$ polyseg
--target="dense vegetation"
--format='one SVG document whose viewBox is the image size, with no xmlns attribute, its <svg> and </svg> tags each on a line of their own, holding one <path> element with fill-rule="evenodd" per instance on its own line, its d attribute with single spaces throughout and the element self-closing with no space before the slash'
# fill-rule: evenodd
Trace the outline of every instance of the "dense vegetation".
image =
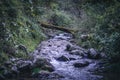
<svg viewBox="0 0 120 80">
<path fill-rule="evenodd" d="M 113 71 L 111 70 L 118 72 L 120 71 L 119 67 L 120 61 L 119 63 L 120 59 L 120 43 L 119 45 L 120 39 L 120 26 L 119 28 L 120 24 L 119 25 L 120 17 L 120 13 L 119 15 L 120 9 L 120 1 L 118 0 L 109 0 L 103 1 L 105 0 L 97 0 L 99 1 L 92 0 L 94 1 L 90 1 L 86 2 L 89 4 L 85 5 L 87 12 L 90 17 L 94 19 L 95 23 L 93 28 L 94 32 L 94 40 L 96 44 L 96 45 L 100 45 L 96 47 L 98 47 L 98 49 L 103 51 L 106 52 L 107 57 L 110 63 L 113 63 L 109 65 L 112 69 L 109 70 Z"/>
<path fill-rule="evenodd" d="M 2 62 L 12 56 L 19 57 L 25 57 L 28 55 L 25 53 L 29 52 L 28 53 L 32 52 L 39 43 L 41 41 L 45 39 L 46 38 L 45 34 L 46 32 L 43 33 L 44 29 L 43 31 L 38 23 L 38 21 L 51 23 L 52 24 L 60 26 L 68 27 L 72 29 L 76 29 L 79 31 L 76 33 L 76 40 L 78 44 L 84 47 L 92 47 L 96 48 L 100 51 L 102 52 L 106 52 L 108 60 L 111 62 L 109 63 L 114 63 L 116 68 L 118 67 L 119 69 L 119 66 L 116 67 L 116 63 L 118 66 L 120 63 L 120 43 L 119 45 L 120 39 L 120 13 L 119 15 L 120 9 L 120 1 L 118 0 L 90 0 L 39 0 L 0 0 L 0 58 L 1 56 L 0 61 Z M 85 41 L 80 40 L 80 35 L 82 34 L 89 34 L 89 39 Z M 20 45 L 24 46 L 25 50 L 19 48 Z"/>
</svg>

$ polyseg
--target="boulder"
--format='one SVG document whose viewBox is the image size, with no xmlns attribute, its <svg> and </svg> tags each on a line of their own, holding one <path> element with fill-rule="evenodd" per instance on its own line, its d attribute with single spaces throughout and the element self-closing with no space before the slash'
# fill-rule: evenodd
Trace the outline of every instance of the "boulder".
<svg viewBox="0 0 120 80">
<path fill-rule="evenodd" d="M 32 67 L 32 62 L 30 61 L 24 61 L 20 60 L 22 61 L 18 61 L 16 65 L 17 65 L 18 71 L 23 72 L 27 72 L 31 71 Z M 14 68 L 15 68 L 15 67 L 14 66 Z"/>
<path fill-rule="evenodd" d="M 12 71 L 5 70 L 3 74 L 3 76 L 6 76 L 4 77 L 8 79 L 9 78 L 10 79 L 16 76 L 16 75 L 11 72 Z"/>
<path fill-rule="evenodd" d="M 45 65 L 41 67 L 41 69 L 46 70 L 50 72 L 53 72 L 55 70 L 54 66 L 50 64 L 51 65 Z"/>
<path fill-rule="evenodd" d="M 23 51 L 28 55 L 28 51 L 26 46 L 22 44 L 20 44 L 20 46 L 19 44 L 17 48 Z"/>
<path fill-rule="evenodd" d="M 16 65 L 13 65 L 11 69 L 11 72 L 17 75 L 19 74 L 19 73 L 18 69 Z"/>
<path fill-rule="evenodd" d="M 66 47 L 65 51 L 70 51 L 79 49 L 79 47 L 75 45 L 69 44 L 67 44 Z"/>
<path fill-rule="evenodd" d="M 80 37 L 82 41 L 85 41 L 89 39 L 89 35 L 87 34 L 82 34 Z"/>
<path fill-rule="evenodd" d="M 70 34 L 64 33 L 66 34 L 59 34 L 54 37 L 55 39 L 68 40 L 72 38 L 72 35 Z"/>
<path fill-rule="evenodd" d="M 69 53 L 73 55 L 85 56 L 83 55 L 85 54 L 84 51 L 80 50 L 73 50 Z"/>
<path fill-rule="evenodd" d="M 69 61 L 69 57 L 68 59 L 67 57 L 63 55 L 60 57 L 56 59 L 59 61 Z"/>
<path fill-rule="evenodd" d="M 67 46 L 66 44 L 66 49 L 64 50 L 68 51 L 72 51 L 72 47 L 69 43 Z"/>
<path fill-rule="evenodd" d="M 4 64 L 4 66 L 8 67 L 12 65 L 12 62 L 10 61 L 6 61 Z"/>
<path fill-rule="evenodd" d="M 2 75 L 0 75 L 0 80 L 6 80 L 4 76 Z"/>
<path fill-rule="evenodd" d="M 88 66 L 89 64 L 89 62 L 87 61 L 80 61 L 76 62 L 72 65 L 77 68 L 82 67 Z"/>
<path fill-rule="evenodd" d="M 35 68 L 36 67 L 39 67 L 44 70 L 47 70 L 51 72 L 54 71 L 55 68 L 53 66 L 47 59 L 43 58 L 39 58 L 35 60 L 33 64 Z"/>
<path fill-rule="evenodd" d="M 100 58 L 100 54 L 93 48 L 90 48 L 88 51 L 88 58 L 95 59 L 99 59 Z"/>
<path fill-rule="evenodd" d="M 73 44 L 67 44 L 66 47 L 65 51 L 69 51 L 78 50 L 84 51 L 86 49 L 83 49 L 83 48 Z"/>
<path fill-rule="evenodd" d="M 107 55 L 105 53 L 101 52 L 100 55 L 101 58 L 107 58 Z"/>
<path fill-rule="evenodd" d="M 7 68 L 4 66 L 0 66 L 0 72 L 5 70 Z"/>
<path fill-rule="evenodd" d="M 47 71 L 41 71 L 38 73 L 34 74 L 34 76 L 41 80 L 59 80 L 59 78 L 63 78 L 64 77 L 56 73 L 51 73 Z"/>
<path fill-rule="evenodd" d="M 49 65 L 50 64 L 47 60 L 47 59 L 40 57 L 36 57 L 33 62 L 33 65 L 36 67 L 42 67 L 44 65 Z"/>
<path fill-rule="evenodd" d="M 43 71 L 41 71 L 37 73 L 33 73 L 32 76 L 34 78 L 38 78 L 39 77 L 40 78 L 45 77 L 51 74 L 50 73 L 50 72 L 42 70 Z"/>
<path fill-rule="evenodd" d="M 22 65 L 18 67 L 18 70 L 21 72 L 26 72 L 31 70 L 30 65 L 31 64 L 22 64 Z"/>
<path fill-rule="evenodd" d="M 76 58 L 70 57 L 69 60 L 76 60 Z"/>
</svg>

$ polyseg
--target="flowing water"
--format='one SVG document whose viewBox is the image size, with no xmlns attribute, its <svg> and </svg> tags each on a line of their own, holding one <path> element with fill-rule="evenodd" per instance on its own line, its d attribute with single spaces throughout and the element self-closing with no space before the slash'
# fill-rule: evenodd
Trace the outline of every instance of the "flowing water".
<svg viewBox="0 0 120 80">
<path fill-rule="evenodd" d="M 53 38 L 46 41 L 43 41 L 39 46 L 39 50 L 40 56 L 41 56 L 49 60 L 51 64 L 55 67 L 55 69 L 54 73 L 56 73 L 62 76 L 63 76 L 63 78 L 57 79 L 55 80 L 100 80 L 104 77 L 103 76 L 97 75 L 91 73 L 90 70 L 94 70 L 94 69 L 96 65 L 99 61 L 100 60 L 89 59 L 89 58 L 78 55 L 74 55 L 69 53 L 71 52 L 66 50 L 66 46 L 69 45 L 73 46 L 76 50 L 79 50 L 84 52 L 87 51 L 87 50 L 80 47 L 70 42 L 71 38 L 72 39 L 71 35 L 67 34 L 60 34 L 58 35 Z M 83 64 L 86 60 L 90 64 L 82 67 L 75 67 L 73 64 L 77 62 L 83 62 Z M 65 61 L 64 58 L 61 58 L 59 57 L 63 56 L 65 57 Z M 52 80 L 51 78 L 50 80 Z"/>
<path fill-rule="evenodd" d="M 62 33 L 64 34 L 59 34 L 45 41 L 41 42 L 41 43 L 35 51 L 30 55 L 33 57 L 32 61 L 28 60 L 29 61 L 24 61 L 23 59 L 23 62 L 29 62 L 34 65 L 34 63 L 36 60 L 41 58 L 48 61 L 48 62 L 52 67 L 53 68 L 54 66 L 54 71 L 52 72 L 42 72 L 36 73 L 39 76 L 35 77 L 30 74 L 32 73 L 27 72 L 27 74 L 22 74 L 24 75 L 17 78 L 19 79 L 13 79 L 16 80 L 120 80 L 120 78 L 119 74 L 113 74 L 95 72 L 98 70 L 102 70 L 100 69 L 105 67 L 101 66 L 103 63 L 100 58 L 95 59 L 91 59 L 88 55 L 88 50 L 90 49 L 85 49 L 75 44 L 73 39 L 71 35 L 70 34 Z M 21 62 L 21 60 L 17 60 L 18 62 Z M 24 65 L 27 65 L 23 63 L 24 64 L 23 67 L 24 69 Z M 43 65 L 45 64 L 43 63 L 42 63 Z M 25 69 L 27 69 L 26 67 Z M 11 80 L 13 80 L 12 78 Z M 31 76 L 33 77 L 30 77 Z"/>
</svg>

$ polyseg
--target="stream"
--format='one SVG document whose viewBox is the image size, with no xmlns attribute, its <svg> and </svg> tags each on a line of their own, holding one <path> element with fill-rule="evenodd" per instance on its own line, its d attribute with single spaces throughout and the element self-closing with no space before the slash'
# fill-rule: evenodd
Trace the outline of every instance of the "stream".
<svg viewBox="0 0 120 80">
<path fill-rule="evenodd" d="M 104 63 L 105 62 L 101 61 L 104 56 L 104 55 L 98 52 L 93 48 L 86 49 L 79 46 L 75 44 L 73 38 L 71 34 L 65 33 L 61 33 L 63 34 L 60 34 L 53 36 L 49 39 L 41 42 L 38 46 L 34 52 L 27 56 L 31 58 L 26 59 L 20 58 L 11 58 L 9 61 L 5 62 L 3 66 L 0 66 L 0 71 L 4 73 L 0 75 L 0 80 L 120 80 L 120 78 L 119 74 L 117 74 L 111 73 L 113 74 L 100 73 L 101 69 L 105 68 L 102 66 Z"/>
<path fill-rule="evenodd" d="M 92 74 L 90 70 L 94 70 L 97 64 L 98 62 L 99 64 L 99 59 L 91 59 L 87 57 L 88 50 L 87 50 L 83 48 L 78 46 L 71 42 L 72 38 L 73 37 L 69 34 L 65 33 L 66 34 L 61 34 L 57 35 L 54 37 L 46 41 L 43 41 L 39 46 L 37 50 L 34 54 L 36 54 L 35 57 L 36 55 L 41 56 L 46 59 L 50 61 L 50 62 L 55 68 L 54 74 L 55 73 L 56 73 L 62 76 L 62 78 L 56 79 L 43 79 L 44 80 L 100 80 L 104 77 L 103 76 Z M 42 80 L 42 77 L 41 79 L 39 80 Z M 94 51 L 93 52 L 94 54 Z"/>
</svg>

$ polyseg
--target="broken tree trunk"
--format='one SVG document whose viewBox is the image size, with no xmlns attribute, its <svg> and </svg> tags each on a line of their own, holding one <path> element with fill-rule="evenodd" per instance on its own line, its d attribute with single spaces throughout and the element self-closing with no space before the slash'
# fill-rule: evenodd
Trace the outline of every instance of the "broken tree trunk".
<svg viewBox="0 0 120 80">
<path fill-rule="evenodd" d="M 59 30 L 67 33 L 71 33 L 73 36 L 76 31 L 77 33 L 77 30 L 70 29 L 60 26 L 56 26 L 51 24 L 39 22 L 40 23 L 42 27 L 46 28 Z"/>
</svg>

